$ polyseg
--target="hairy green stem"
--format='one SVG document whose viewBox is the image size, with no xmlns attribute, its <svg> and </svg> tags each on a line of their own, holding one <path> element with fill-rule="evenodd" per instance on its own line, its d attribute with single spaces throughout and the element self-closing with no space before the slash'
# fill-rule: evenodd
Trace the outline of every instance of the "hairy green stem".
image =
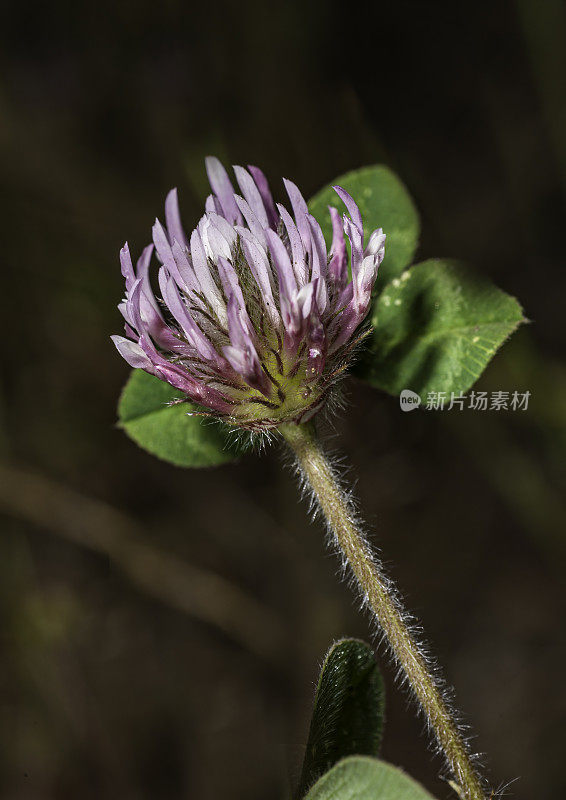
<svg viewBox="0 0 566 800">
<path fill-rule="evenodd" d="M 404 613 L 396 593 L 370 549 L 356 520 L 356 515 L 351 502 L 343 491 L 332 467 L 317 440 L 313 428 L 309 425 L 288 424 L 280 427 L 281 433 L 292 449 L 305 482 L 309 485 L 326 520 L 330 531 L 357 583 L 362 596 L 384 634 L 396 660 L 411 686 L 451 770 L 458 784 L 463 800 L 485 800 L 486 796 L 482 782 L 452 713 L 443 696 L 438 679 L 434 677 L 425 657 L 404 619 Z"/>
</svg>

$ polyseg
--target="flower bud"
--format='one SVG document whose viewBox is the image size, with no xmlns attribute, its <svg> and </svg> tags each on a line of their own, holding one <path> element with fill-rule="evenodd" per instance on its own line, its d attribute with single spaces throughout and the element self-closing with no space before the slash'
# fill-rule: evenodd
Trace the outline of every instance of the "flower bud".
<svg viewBox="0 0 566 800">
<path fill-rule="evenodd" d="M 112 336 L 119 353 L 133 368 L 140 368 L 173 385 L 207 413 L 239 427 L 259 431 L 309 419 L 323 406 L 334 384 L 347 366 L 369 308 L 372 290 L 384 252 L 385 235 L 380 229 L 370 234 L 365 250 L 362 217 L 354 200 L 341 187 L 334 187 L 349 213 L 341 218 L 336 208 L 329 208 L 334 236 L 329 253 L 320 227 L 294 183 L 284 180 L 292 211 L 274 202 L 266 178 L 258 167 L 233 167 L 240 192 L 236 193 L 226 171 L 216 158 L 207 158 L 206 167 L 212 191 L 205 204 L 205 214 L 190 235 L 185 234 L 180 218 L 176 189 L 168 194 L 165 205 L 165 228 L 157 220 L 153 228 L 153 244 L 145 248 L 134 270 L 127 243 L 119 254 L 126 285 L 126 297 L 119 307 L 126 321 L 126 337 Z M 159 299 L 154 294 L 149 273 L 154 248 L 161 266 L 158 271 Z M 349 273 L 345 236 L 350 240 L 351 278 Z"/>
</svg>

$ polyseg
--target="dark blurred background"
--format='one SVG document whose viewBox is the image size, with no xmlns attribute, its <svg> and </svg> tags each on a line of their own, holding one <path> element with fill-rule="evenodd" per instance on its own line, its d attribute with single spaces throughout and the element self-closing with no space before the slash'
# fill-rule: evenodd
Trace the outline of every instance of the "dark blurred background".
<svg viewBox="0 0 566 800">
<path fill-rule="evenodd" d="M 286 798 L 299 773 L 318 665 L 330 641 L 342 635 L 371 635 L 347 586 L 337 580 L 337 561 L 325 551 L 321 527 L 309 523 L 279 449 L 216 470 L 182 471 L 147 456 L 115 427 L 116 401 L 128 371 L 107 338 L 121 329 L 118 251 L 126 238 L 138 253 L 170 187 L 178 185 L 186 225 L 196 222 L 207 190 L 202 158 L 212 152 L 229 163 L 258 163 L 277 186 L 281 175 L 293 178 L 308 195 L 344 170 L 384 161 L 406 182 L 423 216 L 419 257 L 458 256 L 521 300 L 530 321 L 492 362 L 479 388 L 532 392 L 528 412 L 402 414 L 395 399 L 350 380 L 351 407 L 338 418 L 332 445 L 347 455 L 371 534 L 431 641 L 486 760 L 493 784 L 511 780 L 510 797 L 552 800 L 564 795 L 564 617 L 566 378 L 564 342 L 566 167 L 566 9 L 559 0 L 494 0 L 483 3 L 374 2 L 370 7 L 332 2 L 119 2 L 7 3 L 1 11 L 0 155 L 4 353 L 0 411 L 1 796 L 13 800 L 88 798 Z M 416 717 L 381 656 L 389 692 L 384 757 L 405 767 L 442 799 L 450 793 Z"/>
</svg>

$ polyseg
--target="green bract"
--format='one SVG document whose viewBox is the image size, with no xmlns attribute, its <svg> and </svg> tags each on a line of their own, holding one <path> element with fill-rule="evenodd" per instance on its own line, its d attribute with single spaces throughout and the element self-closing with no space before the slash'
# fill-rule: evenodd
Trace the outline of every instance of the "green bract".
<svg viewBox="0 0 566 800">
<path fill-rule="evenodd" d="M 432 796 L 419 784 L 397 767 L 377 759 L 356 756 L 342 760 L 321 778 L 307 794 L 304 800 L 434 800 Z"/>
<path fill-rule="evenodd" d="M 373 331 L 367 342 L 368 346 L 356 368 L 356 374 L 373 385 L 396 395 L 406 388 L 416 392 L 425 402 L 428 392 L 462 393 L 472 386 L 498 349 L 524 319 L 521 307 L 515 299 L 456 262 L 429 260 L 413 266 L 384 286 L 374 302 L 371 320 Z"/>
<path fill-rule="evenodd" d="M 133 370 L 124 388 L 118 406 L 119 424 L 138 445 L 152 454 L 177 466 L 186 467 L 200 467 L 215 466 L 232 461 L 238 455 L 238 448 L 224 425 L 188 413 L 195 410 L 194 404 L 185 402 L 175 405 L 169 405 L 173 400 L 181 398 L 182 394 L 166 383 L 140 370 Z"/>
<path fill-rule="evenodd" d="M 320 224 L 328 245 L 332 242 L 332 228 L 328 212 L 328 206 L 335 206 L 342 214 L 346 210 L 332 186 L 337 185 L 343 188 L 354 198 L 361 212 L 367 241 L 367 237 L 375 229 L 381 227 L 387 236 L 384 260 L 379 269 L 376 290 L 386 282 L 397 275 L 411 262 L 417 247 L 420 230 L 419 216 L 411 197 L 404 185 L 389 168 L 383 165 L 376 165 L 363 168 L 341 175 L 320 191 L 309 202 L 309 210 Z"/>
<path fill-rule="evenodd" d="M 378 755 L 383 729 L 385 699 L 383 681 L 376 662 L 372 648 L 364 642 L 356 639 L 344 639 L 331 646 L 323 664 L 317 688 L 308 740 L 300 783 L 296 796 L 301 797 L 316 780 L 342 758 L 352 755 Z"/>
</svg>

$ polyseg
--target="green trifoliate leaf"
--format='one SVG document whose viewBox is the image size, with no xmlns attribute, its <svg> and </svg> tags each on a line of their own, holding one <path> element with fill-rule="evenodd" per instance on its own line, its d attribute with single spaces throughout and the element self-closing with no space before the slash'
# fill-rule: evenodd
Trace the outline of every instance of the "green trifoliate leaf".
<svg viewBox="0 0 566 800">
<path fill-rule="evenodd" d="M 338 763 L 316 783 L 306 796 L 304 800 L 435 800 L 423 787 L 397 767 L 376 759 L 365 757 L 350 757 Z"/>
<path fill-rule="evenodd" d="M 497 350 L 524 320 L 522 309 L 517 300 L 455 262 L 440 260 L 428 260 L 414 266 L 387 284 L 376 299 L 370 317 L 374 330 L 368 341 L 368 346 L 355 370 L 356 374 L 373 385 L 396 395 L 406 388 L 415 392 L 425 401 L 429 392 L 441 392 L 461 394 L 473 385 Z"/>
<path fill-rule="evenodd" d="M 188 412 L 196 408 L 193 404 L 184 402 L 176 405 L 166 405 L 183 395 L 168 384 L 136 368 L 132 373 L 121 395 L 118 408 L 119 424 L 138 445 L 152 454 L 174 465 L 184 467 L 205 467 L 219 465 L 233 460 L 238 454 L 238 448 L 225 427 L 209 419 L 198 416 L 189 416 Z"/>
<path fill-rule="evenodd" d="M 333 645 L 326 656 L 320 675 L 315 697 L 313 713 L 300 783 L 297 796 L 301 797 L 316 780 L 341 759 L 350 755 L 377 755 L 381 741 L 384 717 L 384 690 L 383 681 L 377 666 L 372 648 L 363 641 L 352 639 L 345 639 Z"/>
<path fill-rule="evenodd" d="M 321 225 L 328 247 L 332 240 L 332 227 L 327 206 L 334 206 L 342 213 L 347 210 L 331 186 L 337 185 L 343 188 L 353 197 L 361 212 L 364 227 L 366 244 L 372 231 L 381 227 L 387 236 L 384 260 L 380 267 L 380 277 L 376 289 L 397 275 L 412 261 L 418 242 L 420 227 L 418 212 L 406 188 L 396 175 L 387 166 L 377 165 L 362 168 L 337 177 L 332 183 L 321 190 L 309 201 L 309 210 Z"/>
</svg>

